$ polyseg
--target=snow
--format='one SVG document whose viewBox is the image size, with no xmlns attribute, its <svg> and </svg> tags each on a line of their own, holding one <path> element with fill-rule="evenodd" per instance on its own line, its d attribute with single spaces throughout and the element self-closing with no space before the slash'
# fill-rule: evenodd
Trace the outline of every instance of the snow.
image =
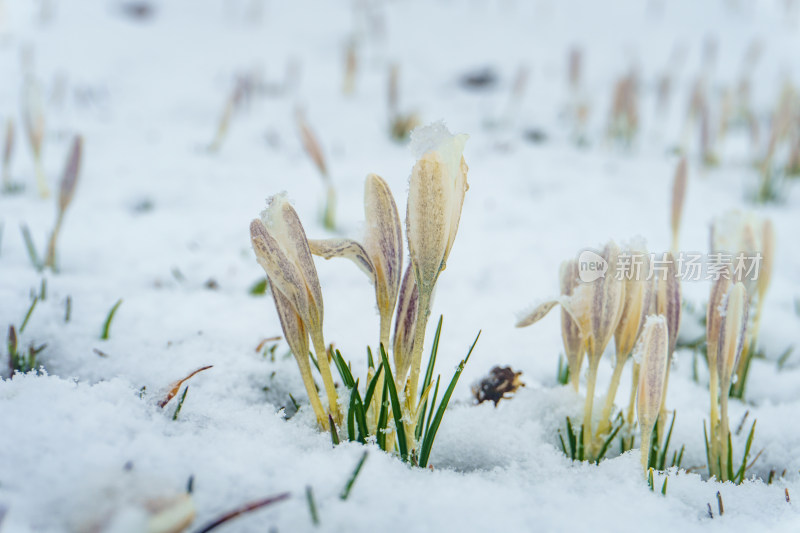
<svg viewBox="0 0 800 533">
<path fill-rule="evenodd" d="M 0 195 L 0 333 L 20 324 L 44 276 L 48 287 L 20 338 L 21 346 L 48 344 L 38 358 L 45 370 L 0 381 L 0 533 L 70 531 L 105 523 L 119 531 L 140 531 L 148 501 L 180 495 L 194 475 L 195 529 L 242 503 L 289 490 L 291 498 L 225 525 L 228 531 L 312 531 L 304 488 L 313 487 L 323 531 L 785 531 L 800 529 L 800 364 L 795 352 L 779 370 L 776 359 L 800 340 L 795 301 L 799 297 L 798 190 L 789 183 L 783 203 L 754 206 L 747 201 L 758 180 L 752 163 L 765 146 L 769 118 L 786 79 L 799 85 L 800 9 L 784 2 L 650 2 L 413 0 L 406 2 L 153 1 L 153 17 L 139 22 L 123 15 L 123 0 L 24 2 L 3 0 L 0 11 L 0 120 L 14 116 L 18 135 L 11 176 L 26 187 L 20 195 Z M 304 405 L 305 393 L 296 364 L 282 342 L 273 361 L 254 350 L 262 339 L 281 334 L 271 297 L 252 297 L 247 290 L 264 275 L 249 246 L 248 223 L 264 208 L 264 198 L 287 190 L 310 238 L 334 237 L 320 222 L 326 189 L 297 134 L 294 111 L 303 109 L 321 144 L 337 194 L 339 233 L 353 237 L 363 225 L 363 178 L 372 171 L 386 179 L 403 214 L 414 152 L 389 139 L 385 99 L 391 63 L 401 65 L 400 108 L 418 111 L 425 125 L 442 119 L 453 132 L 469 134 L 464 153 L 470 186 L 446 271 L 439 278 L 432 316 L 445 315 L 437 369 L 447 380 L 480 329 L 482 335 L 463 373 L 432 451 L 432 471 L 411 468 L 373 446 L 347 502 L 338 496 L 365 448 L 352 442 L 332 447 L 329 435 L 317 432 L 311 408 L 294 411 L 289 393 Z M 526 329 L 514 328 L 517 311 L 558 292 L 558 264 L 597 243 L 643 237 L 652 253 L 670 249 L 669 200 L 677 157 L 672 149 L 686 139 L 689 177 L 680 236 L 681 250 L 708 252 L 710 222 L 734 208 L 772 219 L 776 233 L 775 269 L 764 307 L 759 342 L 767 357 L 752 364 L 744 402 L 730 402 L 731 428 L 758 419 L 753 449 L 762 453 L 741 487 L 705 479 L 702 425 L 708 414 L 707 371 L 699 360 L 695 383 L 691 351 L 675 354 L 666 405 L 677 414 L 671 443 L 686 446 L 683 472 L 670 471 L 667 497 L 647 489 L 636 450 L 594 465 L 571 463 L 561 452 L 556 433 L 566 417 L 579 418 L 584 400 L 554 381 L 561 341 L 559 312 Z M 716 60 L 705 71 L 713 103 L 723 88 L 738 84 L 745 52 L 756 39 L 765 50 L 751 77 L 752 99 L 763 133 L 757 150 L 742 130 L 731 131 L 717 147 L 720 166 L 702 167 L 695 133 L 684 133 L 685 109 L 708 42 L 716 41 Z M 32 156 L 22 133 L 21 109 L 26 72 L 42 85 L 46 128 L 42 162 L 52 188 L 56 186 L 74 134 L 84 135 L 84 162 L 59 241 L 59 274 L 32 269 L 18 227 L 27 224 L 41 254 L 55 219 L 55 200 L 37 197 Z M 373 288 L 348 261 L 316 261 L 325 300 L 325 335 L 364 376 L 367 345 L 379 341 Z M 615 146 L 604 138 L 614 81 L 634 66 L 641 82 L 640 134 L 630 150 Z M 576 147 L 568 114 L 567 57 L 575 44 L 585 50 L 581 93 L 590 105 L 586 147 Z M 500 405 L 472 405 L 469 387 L 497 364 L 521 371 L 526 386 Z M 219 153 L 207 151 L 236 77 L 251 72 L 269 86 L 235 113 Z M 666 115 L 655 111 L 655 86 L 677 44 L 685 48 Z M 157 406 L 170 384 L 206 364 L 214 367 L 193 377 L 178 420 L 172 420 L 177 399 L 162 409 Z M 356 37 L 359 63 L 353 96 L 341 92 L 346 44 Z M 711 283 L 686 280 L 683 296 L 702 316 Z M 519 67 L 529 68 L 529 82 L 518 107 L 506 110 Z M 464 90 L 463 74 L 489 68 L 497 83 Z M 614 358 L 601 362 L 596 405 L 601 405 Z M 107 312 L 122 297 L 108 340 L 98 339 Z M 681 340 L 694 340 L 702 330 L 685 311 Z M 616 402 L 626 406 L 632 380 L 627 366 Z M 734 450 L 742 450 L 747 429 L 734 436 Z M 543 143 L 527 140 L 532 129 L 547 135 Z M 67 296 L 72 302 L 71 321 L 63 321 Z M 725 515 L 717 515 L 716 492 L 724 501 Z M 0 362 L 6 379 L 4 342 Z"/>
</svg>

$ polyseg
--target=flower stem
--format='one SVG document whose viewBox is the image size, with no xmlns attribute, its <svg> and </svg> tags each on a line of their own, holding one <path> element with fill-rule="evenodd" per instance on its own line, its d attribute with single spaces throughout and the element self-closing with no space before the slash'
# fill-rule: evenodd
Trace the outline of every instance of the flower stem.
<svg viewBox="0 0 800 533">
<path fill-rule="evenodd" d="M 617 357 L 615 366 L 612 377 L 604 404 L 601 419 L 598 426 L 596 437 L 599 437 L 609 431 L 612 425 L 610 420 L 616 394 L 627 357 Z"/>
<path fill-rule="evenodd" d="M 715 368 L 709 368 L 709 387 L 711 402 L 710 411 L 709 452 L 709 460 L 712 464 L 709 465 L 709 474 L 716 475 L 719 480 L 722 473 L 717 471 L 717 457 L 719 457 L 719 449 L 720 443 L 719 434 L 720 428 L 719 399 L 719 379 Z"/>
<path fill-rule="evenodd" d="M 312 340 L 317 359 L 325 388 L 331 415 L 337 423 L 341 423 L 341 418 L 338 406 L 338 397 L 330 368 L 330 364 L 328 360 L 328 355 L 321 335 L 312 335 Z"/>
<path fill-rule="evenodd" d="M 407 399 L 411 414 L 416 408 L 416 402 L 417 390 L 420 372 L 421 360 L 427 322 L 430 315 L 430 290 L 423 290 L 421 286 L 419 289 L 418 310 L 416 319 L 409 380 L 406 389 Z"/>
<path fill-rule="evenodd" d="M 50 193 L 47 183 L 44 171 L 42 165 L 40 156 L 36 156 L 34 160 L 35 164 L 35 169 L 37 181 L 38 190 L 39 190 L 40 197 L 45 198 L 49 197 Z"/>
<path fill-rule="evenodd" d="M 596 381 L 600 357 L 595 360 L 590 359 L 589 366 L 589 372 L 587 380 L 587 386 L 584 410 L 583 428 L 584 436 L 584 453 L 586 458 L 593 458 L 593 452 L 592 414 Z"/>
<path fill-rule="evenodd" d="M 650 451 L 650 444 L 652 436 L 653 429 L 652 424 L 648 424 L 646 428 L 644 426 L 642 429 L 640 449 L 641 457 L 641 461 L 642 467 L 646 476 L 648 471 L 648 466 Z"/>
<path fill-rule="evenodd" d="M 328 420 L 321 402 L 312 376 L 308 354 L 296 354 L 296 358 L 307 393 L 312 407 L 316 415 L 319 426 L 324 430 L 328 430 Z"/>
<path fill-rule="evenodd" d="M 48 267 L 55 271 L 56 267 L 56 247 L 58 238 L 62 224 L 64 212 L 59 210 L 55 225 L 48 244 L 46 258 L 43 266 Z"/>
<path fill-rule="evenodd" d="M 725 384 L 723 381 L 723 392 L 721 398 L 721 409 L 719 443 L 720 454 L 719 459 L 720 468 L 719 479 L 721 481 L 727 481 L 728 461 L 728 443 L 729 433 L 728 408 L 728 395 L 725 388 Z"/>
</svg>

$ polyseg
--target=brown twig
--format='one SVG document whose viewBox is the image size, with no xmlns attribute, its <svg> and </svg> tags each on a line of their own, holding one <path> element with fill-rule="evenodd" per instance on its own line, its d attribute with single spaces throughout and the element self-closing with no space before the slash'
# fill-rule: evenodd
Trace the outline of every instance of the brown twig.
<svg viewBox="0 0 800 533">
<path fill-rule="evenodd" d="M 238 517 L 244 514 L 281 501 L 288 499 L 291 494 L 287 492 L 281 494 L 252 502 L 247 503 L 224 514 L 206 525 L 194 533 L 206 533 L 214 529 L 228 521 Z"/>
</svg>

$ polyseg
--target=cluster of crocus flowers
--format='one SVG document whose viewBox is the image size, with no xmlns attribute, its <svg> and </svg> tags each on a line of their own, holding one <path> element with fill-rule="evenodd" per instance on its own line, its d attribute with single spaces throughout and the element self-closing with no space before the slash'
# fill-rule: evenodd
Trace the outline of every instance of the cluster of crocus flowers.
<svg viewBox="0 0 800 533">
<path fill-rule="evenodd" d="M 665 324 L 666 340 L 664 344 L 667 354 L 671 355 L 675 348 L 680 317 L 680 290 L 672 256 L 669 252 L 662 258 L 667 270 L 652 280 L 649 256 L 642 245 L 632 245 L 623 250 L 611 241 L 598 256 L 606 265 L 604 275 L 592 281 L 579 281 L 580 264 L 575 260 L 563 262 L 561 269 L 561 297 L 542 303 L 518 322 L 517 327 L 525 327 L 538 321 L 559 303 L 562 308 L 562 337 L 567 357 L 573 389 L 578 390 L 579 374 L 584 360 L 588 361 L 585 404 L 583 418 L 584 452 L 587 458 L 594 461 L 603 451 L 603 442 L 612 436 L 612 410 L 622 372 L 643 333 L 648 316 L 661 315 Z M 615 346 L 614 369 L 598 426 L 592 427 L 595 390 L 600 360 L 613 337 Z M 653 424 L 664 410 L 668 371 L 668 363 L 665 370 Z M 631 419 L 636 390 L 640 381 L 640 362 L 634 364 L 633 391 L 629 410 Z M 649 440 L 642 446 L 649 446 Z"/>
<path fill-rule="evenodd" d="M 731 211 L 714 220 L 711 229 L 711 260 L 731 269 L 720 274 L 730 276 L 733 282 L 741 282 L 745 286 L 749 300 L 755 311 L 736 371 L 738 378 L 731 392 L 734 397 L 742 398 L 751 360 L 755 350 L 765 297 L 770 284 L 774 260 L 775 242 L 774 228 L 770 220 L 761 218 L 752 213 Z"/>
<path fill-rule="evenodd" d="M 387 183 L 375 174 L 367 175 L 365 188 L 366 235 L 362 242 L 344 238 L 309 240 L 294 210 L 284 196 L 273 197 L 262 217 L 251 222 L 251 237 L 255 253 L 270 282 L 284 333 L 298 362 L 312 406 L 322 427 L 327 427 L 328 415 L 339 421 L 336 393 L 322 335 L 322 294 L 311 254 L 326 258 L 341 257 L 350 259 L 365 272 L 374 286 L 380 321 L 379 340 L 384 350 L 392 349 L 395 383 L 405 397 L 403 419 L 413 429 L 419 410 L 418 385 L 423 347 L 434 287 L 445 266 L 456 235 L 467 185 L 467 169 L 462 154 L 467 135 L 451 135 L 442 124 L 435 124 L 412 132 L 412 145 L 416 146 L 418 159 L 411 173 L 406 218 L 406 230 L 410 260 L 403 276 L 403 243 L 401 223 L 395 201 Z M 328 397 L 329 413 L 325 412 L 317 394 L 309 363 L 309 335 L 316 354 Z M 369 412 L 376 416 L 381 402 L 376 393 Z M 405 431 L 412 451 L 415 445 L 413 431 Z M 392 318 L 394 318 L 394 340 L 390 343 Z"/>
</svg>

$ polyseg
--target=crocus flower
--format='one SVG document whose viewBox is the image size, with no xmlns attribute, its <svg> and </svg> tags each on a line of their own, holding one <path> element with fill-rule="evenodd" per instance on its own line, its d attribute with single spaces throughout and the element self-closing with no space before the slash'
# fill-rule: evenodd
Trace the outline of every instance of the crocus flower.
<svg viewBox="0 0 800 533">
<path fill-rule="evenodd" d="M 434 287 L 439 275 L 444 269 L 458 229 L 463 202 L 467 188 L 467 167 L 462 154 L 468 135 L 452 135 L 443 124 L 438 123 L 426 127 L 418 128 L 411 134 L 412 144 L 416 149 L 419 158 L 412 170 L 409 186 L 406 221 L 406 228 L 410 257 L 419 294 L 417 320 L 408 388 L 408 397 L 415 398 L 419 375 L 425 328 L 430 312 L 430 301 Z"/>
<path fill-rule="evenodd" d="M 375 174 L 369 174 L 366 179 L 364 200 L 366 223 L 366 233 L 363 244 L 350 239 L 309 240 L 309 245 L 312 253 L 328 259 L 335 257 L 344 257 L 352 260 L 368 275 L 375 288 L 377 305 L 381 320 L 380 333 L 380 341 L 388 350 L 391 323 L 401 279 L 403 244 L 401 227 L 398 212 L 391 190 L 384 180 Z"/>
<path fill-rule="evenodd" d="M 337 402 L 337 395 L 331 374 L 322 331 L 323 307 L 321 288 L 303 227 L 297 214 L 283 193 L 269 198 L 267 209 L 262 212 L 261 219 L 254 219 L 250 224 L 251 239 L 258 262 L 264 269 L 271 283 L 272 290 L 279 291 L 303 323 L 305 329 L 309 334 L 317 356 L 327 395 L 331 414 L 336 420 L 340 419 Z M 295 354 L 298 358 L 304 355 Z"/>
<path fill-rule="evenodd" d="M 646 322 L 638 345 L 635 357 L 639 360 L 640 367 L 637 402 L 637 413 L 641 434 L 641 461 L 643 469 L 647 471 L 650 444 L 652 432 L 661 407 L 666 385 L 666 376 L 669 358 L 668 347 L 668 331 L 666 319 L 662 315 L 656 316 L 651 315 Z"/>
</svg>

